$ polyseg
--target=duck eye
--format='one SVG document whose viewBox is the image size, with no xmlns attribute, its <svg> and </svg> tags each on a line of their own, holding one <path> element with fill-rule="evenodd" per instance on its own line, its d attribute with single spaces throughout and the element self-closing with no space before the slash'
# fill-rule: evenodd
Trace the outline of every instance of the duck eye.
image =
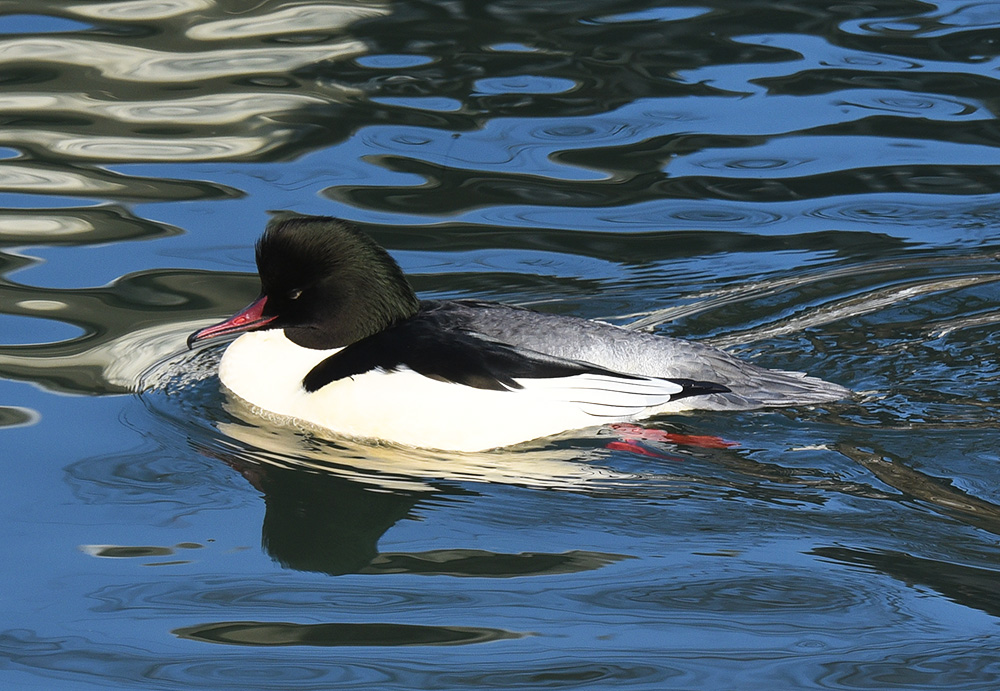
<svg viewBox="0 0 1000 691">
<path fill-rule="evenodd" d="M 302 293 L 302 289 L 293 289 L 288 292 L 287 296 L 289 300 L 295 300 L 300 297 Z"/>
</svg>

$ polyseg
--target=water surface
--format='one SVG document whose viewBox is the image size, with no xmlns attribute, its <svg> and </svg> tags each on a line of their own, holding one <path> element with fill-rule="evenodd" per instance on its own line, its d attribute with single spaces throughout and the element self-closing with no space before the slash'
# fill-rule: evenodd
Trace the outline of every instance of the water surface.
<svg viewBox="0 0 1000 691">
<path fill-rule="evenodd" d="M 1000 498 L 996 434 L 1000 393 L 1000 131 L 997 121 L 1000 13 L 992 3 L 863 3 L 467 2 L 231 3 L 218 0 L 127 1 L 103 3 L 11 2 L 0 17 L 0 416 L 5 466 L 0 681 L 17 689 L 636 688 L 997 689 Z M 588 429 L 507 451 L 456 455 L 325 440 L 251 418 L 225 400 L 213 374 L 222 348 L 187 353 L 185 335 L 247 303 L 257 293 L 251 246 L 274 209 L 348 217 L 366 229 L 398 259 L 422 297 L 495 299 L 714 343 L 764 366 L 808 371 L 857 391 L 855 399 L 815 408 L 684 415 L 653 420 L 623 445 L 622 429 Z"/>
</svg>

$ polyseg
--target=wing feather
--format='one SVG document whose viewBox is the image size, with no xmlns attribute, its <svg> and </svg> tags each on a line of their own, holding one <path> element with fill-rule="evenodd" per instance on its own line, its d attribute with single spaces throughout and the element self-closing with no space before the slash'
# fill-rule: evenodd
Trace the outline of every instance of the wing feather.
<svg viewBox="0 0 1000 691">
<path fill-rule="evenodd" d="M 526 393 L 542 396 L 553 401 L 566 401 L 574 404 L 587 414 L 599 418 L 619 418 L 632 416 L 652 408 L 689 396 L 726 392 L 727 388 L 714 383 L 689 380 L 647 377 L 639 378 L 631 376 L 624 378 L 602 374 L 585 373 L 557 380 L 545 379 L 521 382 Z"/>
<path fill-rule="evenodd" d="M 392 372 L 407 369 L 429 378 L 481 389 L 510 392 L 517 390 L 554 402 L 572 403 L 588 414 L 600 418 L 623 418 L 683 397 L 728 392 L 728 388 L 719 384 L 686 379 L 660 378 L 619 372 L 586 362 L 557 357 L 500 342 L 466 330 L 444 328 L 438 319 L 421 319 L 419 315 L 389 329 L 345 347 L 317 364 L 302 380 L 305 390 L 312 393 L 335 381 L 374 371 Z"/>
</svg>

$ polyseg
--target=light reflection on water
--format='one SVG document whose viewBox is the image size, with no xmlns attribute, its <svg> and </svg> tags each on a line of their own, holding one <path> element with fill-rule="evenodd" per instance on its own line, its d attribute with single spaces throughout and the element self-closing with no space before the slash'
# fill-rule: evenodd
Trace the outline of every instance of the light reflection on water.
<svg viewBox="0 0 1000 691">
<path fill-rule="evenodd" d="M 997 543 L 1000 516 L 995 438 L 1000 382 L 996 14 L 987 3 L 790 4 L 714 3 L 666 8 L 655 2 L 486 3 L 258 3 L 251 8 L 201 0 L 12 4 L 0 26 L 0 427 L 4 435 L 6 558 L 7 625 L 0 627 L 0 678 L 13 688 L 469 688 L 733 688 L 901 688 L 996 689 Z M 440 454 L 322 438 L 291 426 L 261 421 L 224 398 L 213 375 L 220 350 L 185 351 L 187 333 L 243 305 L 256 291 L 251 245 L 272 209 L 351 217 L 396 255 L 423 296 L 496 299 L 714 342 L 765 365 L 804 371 L 852 387 L 857 399 L 813 409 L 677 416 L 652 423 L 668 442 L 603 428 L 486 454 Z M 713 448 L 677 441 L 695 437 L 728 441 Z"/>
</svg>

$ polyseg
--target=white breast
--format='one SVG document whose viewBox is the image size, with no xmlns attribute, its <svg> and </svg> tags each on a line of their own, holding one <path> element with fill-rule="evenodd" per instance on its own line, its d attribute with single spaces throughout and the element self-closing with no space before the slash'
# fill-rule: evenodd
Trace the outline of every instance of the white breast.
<svg viewBox="0 0 1000 691">
<path fill-rule="evenodd" d="M 369 438 L 418 447 L 463 451 L 477 451 L 513 444 L 574 429 L 643 417 L 662 411 L 688 409 L 684 399 L 670 404 L 669 397 L 681 387 L 663 380 L 623 380 L 592 375 L 543 380 L 524 380 L 525 389 L 510 391 L 487 390 L 431 379 L 406 368 L 391 372 L 376 370 L 332 383 L 315 392 L 307 394 L 301 383 L 307 372 L 338 350 L 311 350 L 294 345 L 279 329 L 244 334 L 229 346 L 218 368 L 221 381 L 228 390 L 247 402 L 275 415 L 299 420 L 344 436 Z"/>
</svg>

